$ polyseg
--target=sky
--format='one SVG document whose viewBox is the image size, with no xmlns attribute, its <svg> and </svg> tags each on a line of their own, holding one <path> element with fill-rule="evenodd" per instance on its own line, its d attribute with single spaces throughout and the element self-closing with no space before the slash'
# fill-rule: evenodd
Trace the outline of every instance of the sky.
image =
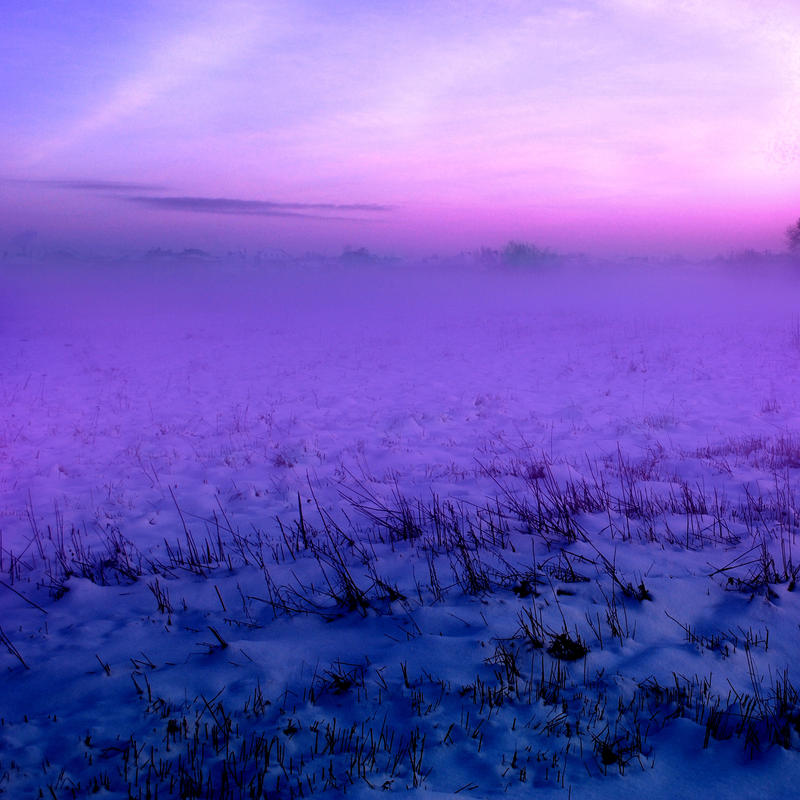
<svg viewBox="0 0 800 800">
<path fill-rule="evenodd" d="M 783 230 L 800 215 L 800 7 L 795 0 L 487 0 L 281 1 L 135 0 L 0 0 L 0 249 L 24 231 L 38 231 L 40 240 L 71 247 L 218 247 L 338 253 L 347 245 L 391 255 L 443 254 L 520 239 L 564 252 L 710 255 L 746 247 L 783 249 Z"/>
</svg>

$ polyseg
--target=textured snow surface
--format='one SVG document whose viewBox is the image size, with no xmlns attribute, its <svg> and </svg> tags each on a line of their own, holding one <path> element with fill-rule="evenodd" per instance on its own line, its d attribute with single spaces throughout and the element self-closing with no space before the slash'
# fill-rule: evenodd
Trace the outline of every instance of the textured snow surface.
<svg viewBox="0 0 800 800">
<path fill-rule="evenodd" d="M 138 795 L 159 786 L 159 796 L 368 796 L 375 792 L 431 797 L 540 793 L 560 797 L 689 796 L 788 797 L 799 776 L 800 592 L 794 592 L 800 446 L 800 276 L 767 266 L 761 274 L 726 267 L 564 264 L 543 270 L 483 268 L 470 264 L 120 264 L 2 263 L 0 301 L 0 792 L 13 796 Z M 588 649 L 569 659 L 560 647 L 578 644 Z"/>
</svg>

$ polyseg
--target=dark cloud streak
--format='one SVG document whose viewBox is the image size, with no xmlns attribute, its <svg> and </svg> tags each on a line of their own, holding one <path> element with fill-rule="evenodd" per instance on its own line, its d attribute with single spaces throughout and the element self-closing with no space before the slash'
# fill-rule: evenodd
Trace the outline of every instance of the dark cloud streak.
<svg viewBox="0 0 800 800">
<path fill-rule="evenodd" d="M 393 206 L 374 203 L 324 203 L 292 202 L 216 197 L 184 196 L 151 194 L 167 191 L 166 186 L 126 181 L 114 181 L 91 179 L 34 179 L 0 178 L 0 183 L 42 187 L 72 191 L 101 192 L 114 199 L 132 203 L 152 209 L 196 213 L 243 216 L 253 216 L 352 221 L 379 221 L 378 215 L 395 210 Z M 354 217 L 353 212 L 368 215 Z"/>
<path fill-rule="evenodd" d="M 316 214 L 307 212 L 385 212 L 393 210 L 392 206 L 376 204 L 349 204 L 285 202 L 250 200 L 234 198 L 222 198 L 179 196 L 158 197 L 141 195 L 124 197 L 125 200 L 152 208 L 187 212 L 251 216 L 273 216 L 315 219 L 354 220 L 353 216 L 343 216 L 328 214 Z"/>
<path fill-rule="evenodd" d="M 150 191 L 155 192 L 165 191 L 168 187 L 159 185 L 131 182 L 97 180 L 89 179 L 4 179 L 3 182 L 77 191 L 140 192 Z"/>
<path fill-rule="evenodd" d="M 238 199 L 182 196 L 152 197 L 148 196 L 132 196 L 125 199 L 135 202 L 156 207 L 199 212 L 258 214 L 284 210 L 311 211 L 371 211 L 380 212 L 393 210 L 391 206 L 375 204 L 348 204 L 281 202 Z"/>
</svg>

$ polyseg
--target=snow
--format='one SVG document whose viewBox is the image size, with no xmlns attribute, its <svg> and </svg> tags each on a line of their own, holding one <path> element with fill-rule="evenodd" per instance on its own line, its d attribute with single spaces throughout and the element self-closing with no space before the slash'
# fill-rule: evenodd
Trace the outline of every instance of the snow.
<svg viewBox="0 0 800 800">
<path fill-rule="evenodd" d="M 148 788 L 164 796 L 358 796 L 487 797 L 536 791 L 544 797 L 683 796 L 694 794 L 789 797 L 800 776 L 799 602 L 795 587 L 800 418 L 800 276 L 783 265 L 621 265 L 567 262 L 513 269 L 471 263 L 205 262 L 40 263 L 20 260 L 0 263 L 0 792 L 10 796 L 145 796 Z M 559 658 L 558 642 L 588 647 L 573 660 Z"/>
</svg>

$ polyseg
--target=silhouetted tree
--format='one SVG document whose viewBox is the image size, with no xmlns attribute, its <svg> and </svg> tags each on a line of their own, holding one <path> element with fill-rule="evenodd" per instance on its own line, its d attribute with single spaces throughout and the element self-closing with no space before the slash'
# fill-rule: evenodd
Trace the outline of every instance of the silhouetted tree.
<svg viewBox="0 0 800 800">
<path fill-rule="evenodd" d="M 788 227 L 785 232 L 788 248 L 791 253 L 800 255 L 800 217 L 794 225 Z"/>
<path fill-rule="evenodd" d="M 502 252 L 502 260 L 507 264 L 513 264 L 520 265 L 541 263 L 541 262 L 557 258 L 556 254 L 547 248 L 543 249 L 533 244 L 512 240 L 507 243 Z"/>
</svg>

